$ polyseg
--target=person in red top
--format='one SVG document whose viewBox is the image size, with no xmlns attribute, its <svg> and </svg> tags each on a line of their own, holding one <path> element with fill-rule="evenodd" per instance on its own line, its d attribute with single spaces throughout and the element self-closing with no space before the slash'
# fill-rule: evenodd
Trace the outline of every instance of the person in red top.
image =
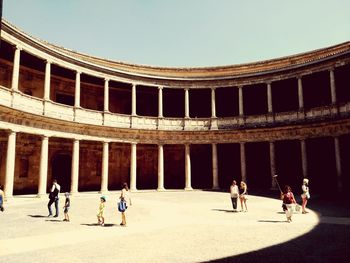
<svg viewBox="0 0 350 263">
<path fill-rule="evenodd" d="M 281 196 L 283 201 L 283 202 L 282 206 L 287 218 L 287 222 L 289 223 L 292 222 L 293 207 L 296 203 L 291 187 L 288 185 L 287 184 L 284 188 L 284 190 Z"/>
</svg>

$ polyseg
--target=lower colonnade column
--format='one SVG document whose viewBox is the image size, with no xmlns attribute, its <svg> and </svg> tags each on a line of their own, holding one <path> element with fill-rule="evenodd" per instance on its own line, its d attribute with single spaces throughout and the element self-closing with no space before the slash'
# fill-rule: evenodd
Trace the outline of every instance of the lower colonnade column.
<svg viewBox="0 0 350 263">
<path fill-rule="evenodd" d="M 185 190 L 193 190 L 192 186 L 191 185 L 191 166 L 190 149 L 190 145 L 186 144 L 185 147 Z"/>
<path fill-rule="evenodd" d="M 337 178 L 337 188 L 339 192 L 341 192 L 343 191 L 342 176 L 342 172 L 341 159 L 340 152 L 339 137 L 334 137 L 334 141 L 335 155 L 336 168 Z"/>
<path fill-rule="evenodd" d="M 16 132 L 12 131 L 11 130 L 8 136 L 7 154 L 6 163 L 6 168 L 5 179 L 4 190 L 5 198 L 9 198 L 13 196 L 14 179 L 15 165 L 16 145 Z"/>
<path fill-rule="evenodd" d="M 137 191 L 136 184 L 136 180 L 137 162 L 137 143 L 131 143 L 131 153 L 130 170 L 130 190 L 133 191 Z"/>
<path fill-rule="evenodd" d="M 246 179 L 247 181 L 246 174 L 246 159 L 245 148 L 245 144 L 246 143 L 242 142 L 240 144 L 240 153 L 241 169 L 241 175 L 242 181 L 247 182 Z"/>
<path fill-rule="evenodd" d="M 306 143 L 304 139 L 300 141 L 301 147 L 301 154 L 302 168 L 303 178 L 307 178 L 308 174 L 307 156 L 306 145 Z"/>
<path fill-rule="evenodd" d="M 160 191 L 164 191 L 164 158 L 163 145 L 158 145 L 158 186 L 157 190 Z"/>
<path fill-rule="evenodd" d="M 73 143 L 72 160 L 71 179 L 71 194 L 75 194 L 78 193 L 78 189 L 79 173 L 79 156 L 80 144 L 79 140 L 75 139 Z"/>
<path fill-rule="evenodd" d="M 103 146 L 102 161 L 102 171 L 101 182 L 101 186 L 100 193 L 107 193 L 108 191 L 108 178 L 109 152 L 109 143 L 107 142 L 103 142 Z"/>
<path fill-rule="evenodd" d="M 276 182 L 273 178 L 276 174 L 276 166 L 275 149 L 275 142 L 271 141 L 273 142 L 269 142 L 269 147 L 270 159 L 270 163 L 271 181 L 271 189 L 276 189 L 277 185 L 276 186 Z"/>
<path fill-rule="evenodd" d="M 218 166 L 217 149 L 217 145 L 218 144 L 214 143 L 212 145 L 212 160 L 213 178 L 213 182 L 212 189 L 216 190 L 221 188 L 219 186 L 218 170 Z"/>
<path fill-rule="evenodd" d="M 48 161 L 48 154 L 49 144 L 49 140 L 48 136 L 42 136 L 41 146 L 40 165 L 39 181 L 38 190 L 38 195 L 36 196 L 41 197 L 46 196 L 47 190 L 47 181 Z"/>
</svg>

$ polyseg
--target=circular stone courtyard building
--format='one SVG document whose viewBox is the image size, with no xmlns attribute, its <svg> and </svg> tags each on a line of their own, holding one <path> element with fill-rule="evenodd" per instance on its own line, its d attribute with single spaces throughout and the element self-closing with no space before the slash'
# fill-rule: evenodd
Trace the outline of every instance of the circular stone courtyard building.
<svg viewBox="0 0 350 263">
<path fill-rule="evenodd" d="M 107 191 L 120 189 L 123 182 L 129 182 L 131 190 L 144 189 L 227 189 L 233 179 L 246 181 L 250 189 L 267 190 L 275 187 L 272 175 L 278 174 L 281 184 L 289 183 L 298 193 L 303 178 L 309 177 L 313 193 L 340 191 L 350 185 L 350 42 L 301 54 L 259 62 L 228 66 L 193 68 L 170 68 L 136 65 L 111 61 L 75 52 L 34 38 L 3 20 L 1 35 L 0 64 L 0 181 L 7 197 L 17 194 L 32 194 L 45 195 L 53 178 L 57 178 L 64 191 L 75 193 L 82 191 Z"/>
</svg>

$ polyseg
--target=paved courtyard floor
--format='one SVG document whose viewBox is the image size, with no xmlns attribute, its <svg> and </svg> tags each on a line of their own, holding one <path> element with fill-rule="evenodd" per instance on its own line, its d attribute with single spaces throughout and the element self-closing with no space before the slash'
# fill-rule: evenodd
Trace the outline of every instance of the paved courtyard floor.
<svg viewBox="0 0 350 263">
<path fill-rule="evenodd" d="M 58 218 L 46 217 L 48 213 L 46 205 L 48 200 L 27 196 L 16 197 L 5 203 L 6 212 L 0 214 L 0 263 L 23 262 L 105 262 L 204 262 L 208 261 L 227 262 L 346 262 L 350 254 L 350 217 L 324 216 L 318 211 L 309 210 L 308 214 L 294 213 L 292 223 L 287 223 L 285 216 L 281 209 L 281 201 L 273 198 L 249 196 L 248 203 L 248 212 L 232 212 L 231 202 L 228 193 L 201 191 L 169 191 L 163 192 L 141 191 L 131 194 L 133 205 L 127 210 L 127 227 L 120 227 L 121 216 L 117 211 L 117 203 L 119 192 L 110 192 L 107 197 L 104 227 L 97 225 L 96 217 L 100 195 L 96 193 L 80 194 L 71 198 L 70 222 L 62 222 L 64 197 L 60 199 L 60 214 Z"/>
</svg>

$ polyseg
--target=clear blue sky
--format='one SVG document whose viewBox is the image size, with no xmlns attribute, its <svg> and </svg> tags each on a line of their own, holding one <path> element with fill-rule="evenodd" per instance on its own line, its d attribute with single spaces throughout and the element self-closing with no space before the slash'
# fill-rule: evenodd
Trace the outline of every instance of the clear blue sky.
<svg viewBox="0 0 350 263">
<path fill-rule="evenodd" d="M 3 17 L 12 23 L 33 36 L 76 51 L 117 61 L 156 66 L 179 67 L 199 67 L 237 64 L 275 58 L 304 52 L 344 42 L 350 40 L 350 0 L 98 0 L 4 0 Z"/>
</svg>

